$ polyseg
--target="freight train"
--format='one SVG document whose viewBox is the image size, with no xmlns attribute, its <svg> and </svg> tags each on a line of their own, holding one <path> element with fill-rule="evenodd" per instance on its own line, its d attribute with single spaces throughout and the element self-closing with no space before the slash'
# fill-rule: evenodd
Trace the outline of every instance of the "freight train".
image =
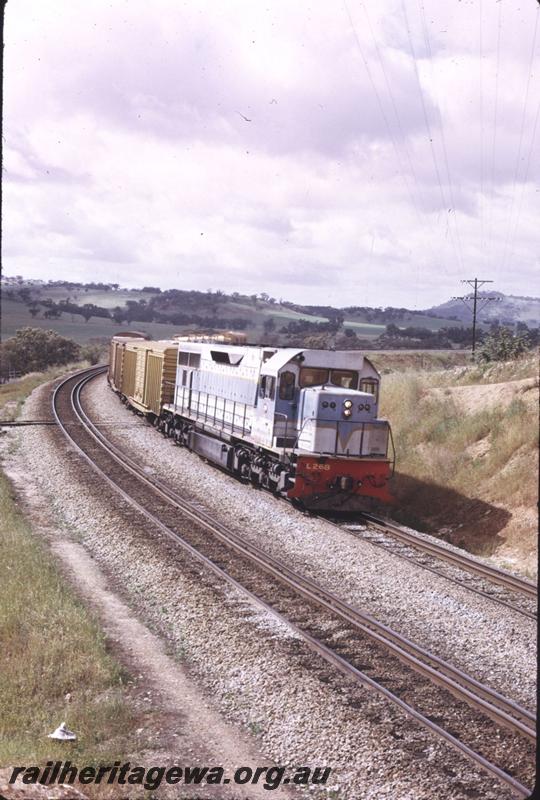
<svg viewBox="0 0 540 800">
<path fill-rule="evenodd" d="M 166 341 L 148 341 L 142 334 L 120 334 L 111 339 L 108 382 L 128 406 L 144 416 L 166 436 L 245 481 L 270 490 L 307 509 L 322 510 L 353 507 L 352 500 L 393 502 L 388 486 L 395 467 L 390 423 L 378 417 L 380 376 L 369 359 L 357 351 L 333 351 L 298 348 L 282 348 L 236 344 L 232 338 L 179 337 Z"/>
</svg>

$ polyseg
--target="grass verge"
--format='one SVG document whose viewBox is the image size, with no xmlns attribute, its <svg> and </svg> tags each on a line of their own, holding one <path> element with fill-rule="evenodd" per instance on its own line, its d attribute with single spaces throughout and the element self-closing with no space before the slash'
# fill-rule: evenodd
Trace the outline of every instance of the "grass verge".
<svg viewBox="0 0 540 800">
<path fill-rule="evenodd" d="M 60 573 L 45 545 L 32 530 L 30 523 L 21 511 L 6 476 L 0 472 L 0 536 L 2 555 L 0 597 L 0 767 L 39 763 L 47 760 L 66 759 L 86 764 L 123 757 L 125 753 L 126 733 L 133 728 L 134 720 L 125 699 L 125 683 L 128 677 L 107 650 L 105 639 L 98 625 Z M 1 386 L 1 401 L 20 404 L 28 393 L 40 383 L 55 376 L 55 370 Z M 46 737 L 62 720 L 79 735 L 75 743 L 58 743 Z"/>
<path fill-rule="evenodd" d="M 0 385 L 0 420 L 8 421 L 16 419 L 20 412 L 25 399 L 30 395 L 33 390 L 43 383 L 50 381 L 77 369 L 82 369 L 88 366 L 87 362 L 74 363 L 74 364 L 52 367 L 44 372 L 34 373 L 30 373 L 22 377 Z"/>
</svg>

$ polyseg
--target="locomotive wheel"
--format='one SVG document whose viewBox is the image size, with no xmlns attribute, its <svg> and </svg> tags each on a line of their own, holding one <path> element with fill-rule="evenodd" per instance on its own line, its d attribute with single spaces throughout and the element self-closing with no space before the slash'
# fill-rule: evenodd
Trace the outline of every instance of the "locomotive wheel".
<svg viewBox="0 0 540 800">
<path fill-rule="evenodd" d="M 241 463 L 236 473 L 237 476 L 242 482 L 247 483 L 250 481 L 250 471 L 249 462 L 245 462 Z"/>
</svg>

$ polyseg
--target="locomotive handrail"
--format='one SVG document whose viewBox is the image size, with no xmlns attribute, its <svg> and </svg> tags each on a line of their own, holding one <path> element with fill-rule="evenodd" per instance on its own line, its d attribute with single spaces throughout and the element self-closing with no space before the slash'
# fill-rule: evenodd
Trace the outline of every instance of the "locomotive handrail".
<svg viewBox="0 0 540 800">
<path fill-rule="evenodd" d="M 233 433 L 239 430 L 243 436 L 250 431 L 246 428 L 247 404 L 226 397 L 185 386 L 177 386 L 175 401 L 175 407 L 180 406 L 182 410 L 192 414 L 196 420 L 203 418 L 203 424 L 208 422 L 208 416 L 215 427 L 217 421 L 217 400 L 223 401 L 223 415 L 220 421 L 220 430 L 229 429 Z M 243 407 L 241 422 L 236 425 L 236 405 Z M 209 408 L 209 399 L 214 397 L 214 406 Z M 232 415 L 229 423 L 226 418 L 227 414 Z M 189 399 L 186 405 L 186 392 Z M 232 412 L 230 408 L 231 402 L 233 405 Z M 197 407 L 193 408 L 195 402 Z M 181 403 L 180 398 L 181 389 Z"/>
<path fill-rule="evenodd" d="M 222 432 L 226 429 L 232 433 L 239 432 L 243 435 L 249 432 L 246 423 L 248 405 L 230 398 L 196 389 L 189 386 L 177 386 L 175 401 L 175 406 L 180 406 L 193 420 L 202 420 L 203 425 L 207 424 L 211 427 L 217 428 Z M 396 456 L 392 430 L 387 420 L 374 420 L 357 422 L 361 432 L 360 442 L 358 452 L 354 452 L 352 456 L 361 458 L 378 457 L 382 454 L 374 454 L 364 453 L 363 449 L 366 426 L 379 427 L 386 424 L 388 430 L 392 451 L 392 457 L 388 453 L 388 439 L 386 444 L 385 457 L 391 461 L 391 477 L 395 472 L 395 464 Z M 292 456 L 299 448 L 299 441 L 308 422 L 316 424 L 329 421 L 318 417 L 309 417 L 304 419 L 294 441 L 292 448 L 288 448 L 286 444 L 288 436 L 289 418 L 283 412 L 274 412 L 274 418 L 279 417 L 285 419 L 285 427 L 284 444 L 282 448 L 284 457 L 288 451 Z M 341 455 L 352 457 L 350 452 L 339 454 L 337 444 L 339 437 L 340 424 L 345 420 L 335 420 L 336 430 L 336 441 L 334 450 L 320 451 L 319 455 Z M 222 415 L 218 420 L 218 401 L 223 402 Z M 242 416 L 241 420 L 236 421 L 238 405 L 238 416 Z M 215 400 L 213 404 L 209 403 L 211 398 Z M 233 406 L 231 411 L 230 406 L 231 402 Z M 227 416 L 232 417 L 228 421 Z M 186 405 L 186 396 L 188 401 Z"/>
<path fill-rule="evenodd" d="M 396 460 L 396 453 L 394 441 L 392 427 L 388 422 L 389 438 L 391 444 L 392 450 L 392 459 L 391 461 L 392 465 L 390 478 L 394 477 L 395 472 Z M 388 456 L 388 446 L 387 448 L 387 458 Z"/>
<path fill-rule="evenodd" d="M 283 417 L 285 420 L 285 433 L 282 441 L 286 442 L 288 437 L 287 438 L 288 429 L 289 417 L 288 419 L 287 415 L 282 412 L 274 412 L 274 418 L 277 417 Z M 284 443 L 283 448 L 283 456 L 285 456 L 286 446 Z"/>
<path fill-rule="evenodd" d="M 294 453 L 296 449 L 300 437 L 303 431 L 305 425 L 308 420 L 308 418 L 307 418 L 303 421 L 302 425 L 299 430 L 294 444 L 292 448 L 292 453 Z"/>
</svg>

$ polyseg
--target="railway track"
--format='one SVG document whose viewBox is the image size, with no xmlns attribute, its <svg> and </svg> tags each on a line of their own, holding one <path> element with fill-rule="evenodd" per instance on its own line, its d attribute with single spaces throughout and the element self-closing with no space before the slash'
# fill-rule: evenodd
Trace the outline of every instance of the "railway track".
<svg viewBox="0 0 540 800">
<path fill-rule="evenodd" d="M 534 714 L 433 655 L 363 612 L 345 603 L 332 593 L 283 564 L 216 521 L 206 512 L 143 472 L 138 464 L 108 440 L 83 410 L 81 395 L 84 386 L 103 370 L 95 369 L 64 380 L 53 393 L 54 418 L 70 442 L 107 484 L 129 504 L 130 513 L 140 519 L 141 513 L 154 526 L 217 574 L 281 618 L 301 636 L 310 648 L 348 678 L 347 685 L 354 705 L 365 703 L 361 687 L 370 687 L 505 784 L 518 796 L 525 797 L 531 793 L 527 787 L 533 780 L 535 740 Z"/>
<path fill-rule="evenodd" d="M 457 553 L 434 541 L 429 541 L 412 531 L 368 513 L 362 513 L 360 517 L 360 523 L 329 521 L 338 527 L 359 538 L 388 551 L 397 556 L 411 561 L 421 567 L 494 602 L 532 619 L 537 619 L 537 586 L 532 582 L 477 560 L 465 553 Z"/>
</svg>

